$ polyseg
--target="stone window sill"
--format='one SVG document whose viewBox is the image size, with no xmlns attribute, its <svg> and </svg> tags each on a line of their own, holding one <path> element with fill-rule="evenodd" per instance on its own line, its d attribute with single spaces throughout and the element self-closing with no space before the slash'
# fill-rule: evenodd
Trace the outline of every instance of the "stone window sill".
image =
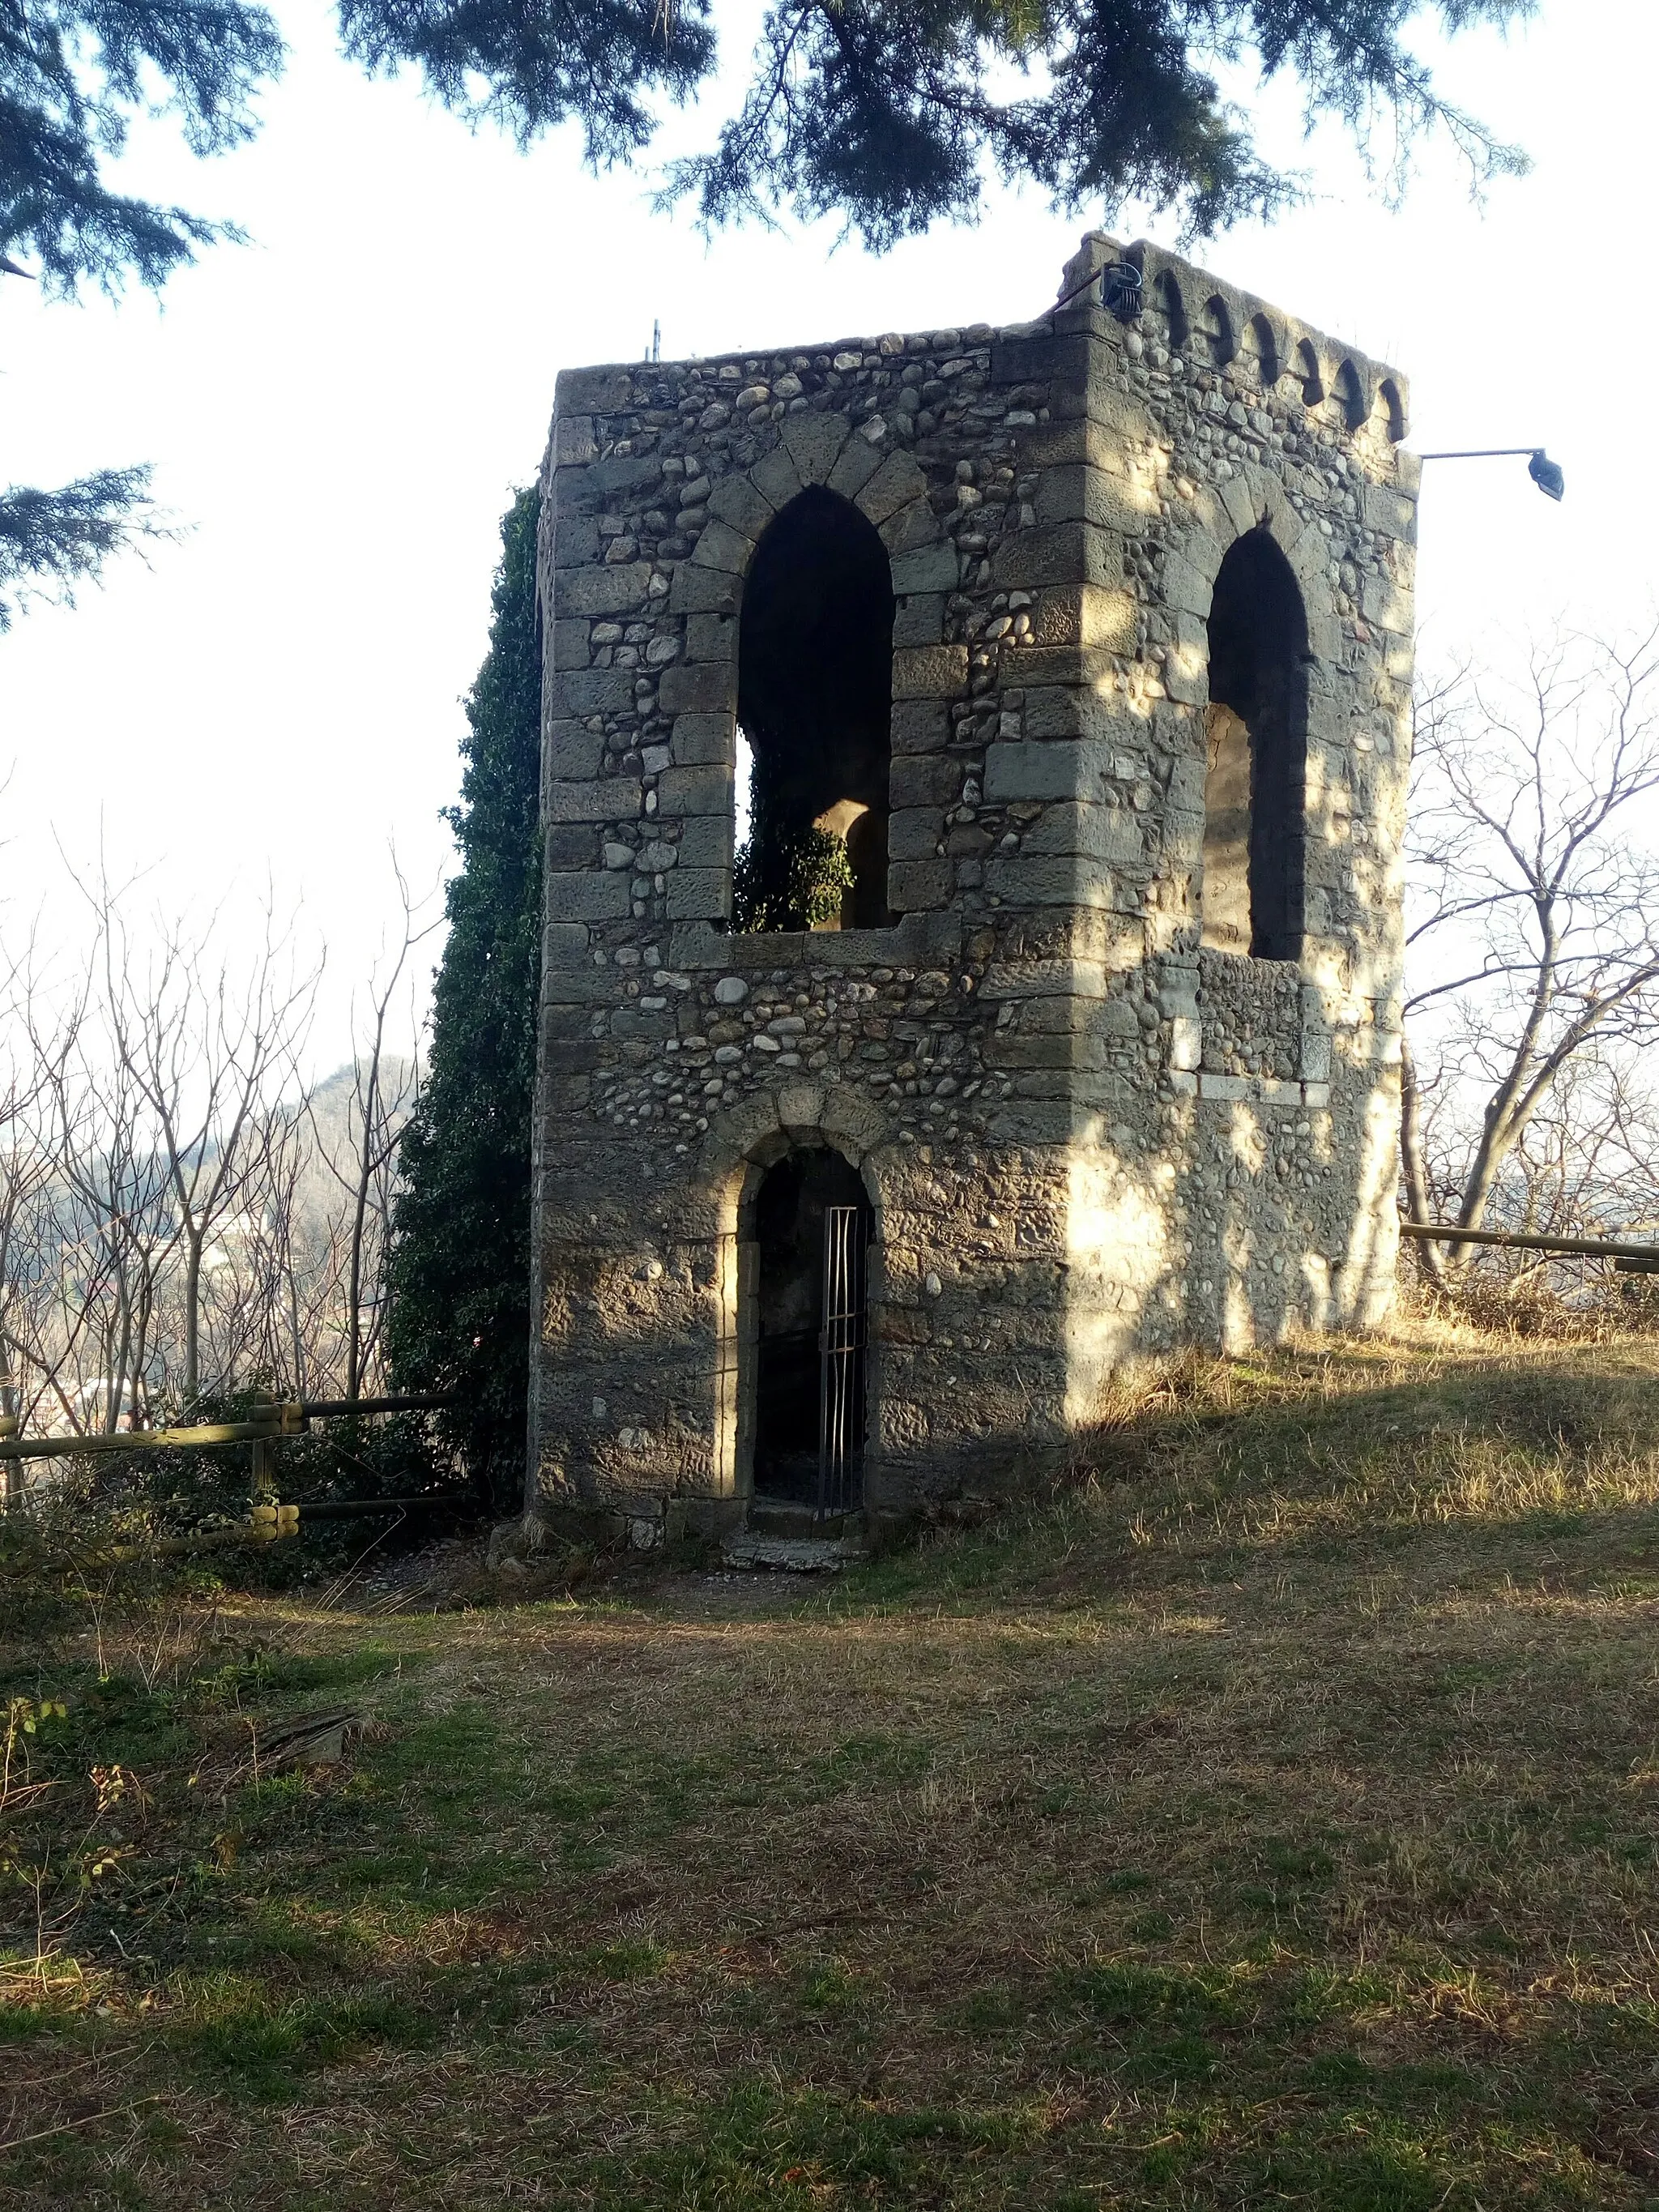
<svg viewBox="0 0 1659 2212">
<path fill-rule="evenodd" d="M 678 924 L 673 927 L 667 964 L 681 970 L 715 970 L 750 975 L 781 969 L 902 967 L 930 966 L 959 950 L 962 931 L 961 917 L 951 913 L 915 913 L 886 928 L 800 933 L 729 933 L 718 930 L 706 921 Z"/>
</svg>

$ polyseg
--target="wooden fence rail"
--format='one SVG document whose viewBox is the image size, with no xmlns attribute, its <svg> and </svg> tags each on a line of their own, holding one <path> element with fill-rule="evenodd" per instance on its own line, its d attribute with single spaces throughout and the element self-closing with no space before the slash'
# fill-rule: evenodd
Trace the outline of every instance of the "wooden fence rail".
<svg viewBox="0 0 1659 2212">
<path fill-rule="evenodd" d="M 246 1443 L 250 1447 L 252 1503 L 249 1521 L 179 1537 L 149 1539 L 140 1544 L 90 1547 L 80 1563 L 117 1564 L 137 1559 L 180 1556 L 195 1551 L 261 1545 L 297 1533 L 301 1516 L 312 1521 L 455 1509 L 463 1502 L 452 1494 L 431 1493 L 392 1498 L 283 1502 L 276 1498 L 276 1447 L 281 1440 L 304 1434 L 313 1419 L 349 1419 L 377 1414 L 441 1409 L 459 1402 L 453 1393 L 393 1395 L 371 1399 L 274 1401 L 254 1419 L 89 1436 L 19 1437 L 15 1414 L 0 1414 L 0 1510 L 21 1503 L 21 1460 L 107 1455 L 118 1452 L 210 1449 Z"/>
<path fill-rule="evenodd" d="M 24 1438 L 0 1432 L 0 1460 L 89 1455 L 136 1449 L 189 1449 L 245 1442 L 258 1443 L 304 1433 L 310 1420 L 441 1408 L 456 1403 L 455 1394 L 392 1396 L 374 1399 L 272 1402 L 268 1414 L 240 1422 L 185 1425 L 169 1429 Z"/>
<path fill-rule="evenodd" d="M 1402 1237 L 1530 1250 L 1570 1255 L 1603 1256 L 1644 1263 L 1659 1271 L 1659 1244 L 1608 1240 L 1540 1236 L 1528 1233 L 1474 1230 L 1453 1224 L 1422 1224 L 1402 1219 L 1399 1225 Z"/>
</svg>

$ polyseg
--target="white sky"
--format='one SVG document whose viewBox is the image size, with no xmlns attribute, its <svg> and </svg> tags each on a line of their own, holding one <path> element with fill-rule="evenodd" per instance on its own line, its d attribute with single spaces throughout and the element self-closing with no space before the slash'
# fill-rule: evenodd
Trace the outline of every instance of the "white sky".
<svg viewBox="0 0 1659 2212">
<path fill-rule="evenodd" d="M 819 230 L 698 239 L 689 221 L 652 215 L 643 176 L 587 177 L 570 133 L 522 158 L 495 134 L 473 135 L 404 82 L 370 83 L 337 55 L 327 9 L 305 0 L 278 9 L 294 53 L 253 145 L 218 162 L 194 163 L 164 130 L 146 134 L 128 166 L 136 186 L 242 222 L 254 243 L 211 249 L 154 302 L 47 307 L 26 283 L 0 279 L 0 479 L 53 484 L 97 466 L 153 460 L 159 496 L 191 530 L 184 543 L 118 564 L 75 612 L 35 611 L 0 642 L 0 763 L 11 762 L 0 882 L 12 921 L 54 896 L 58 844 L 83 861 L 102 841 L 115 872 L 142 863 L 160 905 L 249 902 L 268 878 L 326 953 L 330 981 L 313 1049 L 321 1067 L 345 1056 L 349 993 L 372 966 L 389 908 L 388 840 L 416 883 L 434 883 L 453 849 L 437 811 L 457 793 L 461 699 L 483 651 L 500 512 L 537 466 L 559 367 L 641 356 L 659 317 L 665 356 L 1033 315 L 1053 299 L 1061 264 L 1098 211 L 1057 218 L 1034 196 L 1002 195 L 977 230 L 942 230 L 879 261 Z M 1381 207 L 1335 133 L 1301 148 L 1293 99 L 1269 101 L 1272 149 L 1316 171 L 1319 200 L 1268 230 L 1240 231 L 1199 251 L 1218 272 L 1404 368 L 1412 379 L 1415 447 L 1544 442 L 1568 471 L 1565 504 L 1543 500 L 1518 462 L 1447 464 L 1427 471 L 1419 586 L 1425 648 L 1444 653 L 1553 621 L 1631 622 L 1650 605 L 1659 455 L 1649 374 L 1659 308 L 1647 247 L 1653 216 L 1651 86 L 1659 70 L 1659 22 L 1644 0 L 1544 0 L 1541 19 L 1506 42 L 1482 33 L 1439 57 L 1441 84 L 1534 155 L 1534 172 L 1474 208 L 1450 151 L 1430 152 L 1401 210 Z M 663 145 L 707 137 L 707 112 Z M 1170 223 L 1119 224 L 1175 244 Z"/>
</svg>

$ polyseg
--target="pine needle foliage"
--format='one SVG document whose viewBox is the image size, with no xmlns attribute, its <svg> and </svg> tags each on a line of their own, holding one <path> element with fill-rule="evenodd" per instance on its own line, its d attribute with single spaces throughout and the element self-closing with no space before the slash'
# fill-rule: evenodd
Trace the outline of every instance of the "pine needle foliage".
<svg viewBox="0 0 1659 2212">
<path fill-rule="evenodd" d="M 123 153 L 135 118 L 170 114 L 192 154 L 223 153 L 253 135 L 257 91 L 281 69 L 284 46 L 272 15 L 245 0 L 0 0 L 0 278 L 34 278 L 48 298 L 70 301 L 89 288 L 114 296 L 131 277 L 155 292 L 203 246 L 244 235 L 235 226 L 112 189 L 107 165 Z M 33 600 L 73 605 L 76 583 L 97 580 L 107 556 L 167 534 L 148 503 L 148 468 L 101 469 L 56 489 L 19 486 L 0 492 L 0 632 Z"/>
<path fill-rule="evenodd" d="M 538 495 L 524 490 L 504 517 L 489 649 L 467 703 L 461 804 L 448 811 L 462 862 L 447 890 L 449 932 L 435 981 L 428 1082 L 401 1142 L 404 1188 L 397 1203 L 388 1273 L 390 1364 L 397 1389 L 459 1392 L 463 1403 L 443 1419 L 447 1440 L 465 1455 L 475 1482 L 500 1506 L 512 1503 L 521 1483 L 525 1454 L 529 1328 L 531 1136 L 539 969 L 540 871 L 538 842 L 540 674 L 534 594 Z"/>
<path fill-rule="evenodd" d="M 1440 94 L 1412 38 L 1429 15 L 1446 32 L 1517 22 L 1534 11 L 1528 0 L 773 0 L 763 15 L 742 105 L 708 144 L 667 166 L 659 202 L 690 200 L 708 228 L 748 218 L 836 216 L 878 251 L 939 221 L 974 219 L 990 176 L 1033 183 L 1058 206 L 1113 216 L 1131 199 L 1176 211 L 1189 238 L 1273 213 L 1301 195 L 1302 181 L 1261 158 L 1249 114 L 1226 98 L 1218 77 L 1242 68 L 1298 82 L 1308 124 L 1334 118 L 1382 154 L 1385 186 L 1403 186 L 1413 143 L 1425 131 L 1447 134 L 1467 160 L 1473 183 L 1524 167 L 1523 156 Z M 595 169 L 633 160 L 652 143 L 666 102 L 685 104 L 705 90 L 718 64 L 716 0 L 568 0 L 556 11 L 518 0 L 341 0 L 347 51 L 374 70 L 414 65 L 441 101 L 474 119 L 488 118 L 526 145 L 549 129 L 577 124 Z"/>
<path fill-rule="evenodd" d="M 234 0 L 0 0 L 0 247 L 32 259 L 48 293 L 71 298 L 86 284 L 115 294 L 131 276 L 155 289 L 202 245 L 241 234 L 227 225 L 112 190 L 105 165 L 123 152 L 133 118 L 160 112 L 173 116 L 192 154 L 226 152 L 253 135 L 255 94 L 281 67 L 285 49 L 276 23 L 265 9 Z"/>
<path fill-rule="evenodd" d="M 763 15 L 741 107 L 702 148 L 669 163 L 659 177 L 659 204 L 690 202 L 706 229 L 750 218 L 835 216 L 878 251 L 943 219 L 973 220 L 990 177 L 1034 183 L 1056 206 L 1115 217 L 1131 199 L 1178 212 L 1188 238 L 1273 213 L 1301 195 L 1302 180 L 1261 158 L 1249 114 L 1224 98 L 1217 72 L 1255 66 L 1263 82 L 1287 73 L 1300 85 L 1307 123 L 1339 118 L 1364 148 L 1387 146 L 1388 185 L 1402 186 L 1414 143 L 1426 131 L 1447 133 L 1466 158 L 1473 184 L 1525 167 L 1524 157 L 1440 94 L 1411 43 L 1414 25 L 1431 14 L 1448 33 L 1525 19 L 1530 0 L 772 0 Z M 234 224 L 115 190 L 110 175 L 137 117 L 169 116 L 192 154 L 228 151 L 257 130 L 257 97 L 283 65 L 285 44 L 272 13 L 240 0 L 0 0 L 0 275 L 37 276 L 49 297 L 161 284 L 206 244 L 243 236 Z M 373 74 L 414 68 L 439 101 L 475 122 L 489 120 L 526 148 L 547 131 L 574 124 L 595 171 L 647 155 L 668 108 L 696 102 L 720 63 L 714 0 L 337 0 L 344 52 Z M 145 534 L 137 493 L 123 501 L 116 481 L 136 471 L 106 471 L 58 492 L 15 491 L 41 558 L 32 570 L 12 559 L 12 578 L 44 577 L 44 590 L 14 592 L 9 610 L 96 573 L 103 555 Z M 103 487 L 91 527 L 76 499 L 89 484 Z"/>
<path fill-rule="evenodd" d="M 140 466 L 97 471 L 53 491 L 18 486 L 0 492 L 0 634 L 32 599 L 51 599 L 73 605 L 76 583 L 97 578 L 108 555 L 173 532 L 157 520 L 149 501 L 149 469 Z"/>
</svg>

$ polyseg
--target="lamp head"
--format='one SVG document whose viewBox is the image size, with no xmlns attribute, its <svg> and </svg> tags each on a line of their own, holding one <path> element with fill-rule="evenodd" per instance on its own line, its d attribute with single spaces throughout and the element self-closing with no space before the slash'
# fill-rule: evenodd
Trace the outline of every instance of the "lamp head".
<svg viewBox="0 0 1659 2212">
<path fill-rule="evenodd" d="M 1528 463 L 1528 474 L 1538 488 L 1554 501 L 1559 501 L 1563 498 L 1565 485 L 1564 472 L 1559 465 L 1549 460 L 1544 450 L 1540 448 L 1532 453 Z"/>
<path fill-rule="evenodd" d="M 1142 304 L 1142 273 L 1133 263 L 1118 262 L 1108 264 L 1102 270 L 1103 302 L 1107 310 L 1122 321 L 1132 321 L 1140 313 Z"/>
</svg>

